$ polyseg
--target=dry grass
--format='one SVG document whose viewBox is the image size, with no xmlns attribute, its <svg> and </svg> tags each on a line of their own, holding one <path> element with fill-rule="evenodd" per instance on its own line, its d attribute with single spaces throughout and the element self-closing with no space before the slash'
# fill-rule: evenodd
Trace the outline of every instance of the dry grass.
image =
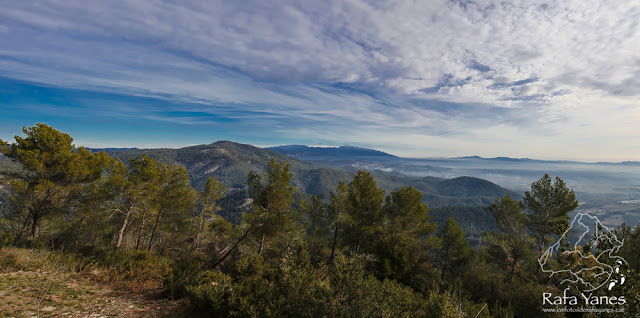
<svg viewBox="0 0 640 318">
<path fill-rule="evenodd" d="M 157 291 L 147 290 L 137 293 L 132 293 L 109 281 L 108 271 L 95 266 L 89 266 L 75 257 L 46 251 L 12 248 L 0 249 L 0 317 L 178 317 L 187 316 L 187 307 L 180 301 L 161 299 Z"/>
</svg>

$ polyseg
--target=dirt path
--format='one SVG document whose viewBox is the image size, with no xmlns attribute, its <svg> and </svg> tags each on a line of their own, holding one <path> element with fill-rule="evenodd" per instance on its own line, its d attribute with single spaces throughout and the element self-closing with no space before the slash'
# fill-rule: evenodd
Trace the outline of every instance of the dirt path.
<svg viewBox="0 0 640 318">
<path fill-rule="evenodd" d="M 52 273 L 44 271 L 18 271 L 0 274 L 0 317 L 166 317 L 184 317 L 188 316 L 187 308 L 181 301 L 162 299 L 155 293 L 142 294 L 134 294 L 112 290 L 105 285 L 99 283 L 84 275 Z"/>
</svg>

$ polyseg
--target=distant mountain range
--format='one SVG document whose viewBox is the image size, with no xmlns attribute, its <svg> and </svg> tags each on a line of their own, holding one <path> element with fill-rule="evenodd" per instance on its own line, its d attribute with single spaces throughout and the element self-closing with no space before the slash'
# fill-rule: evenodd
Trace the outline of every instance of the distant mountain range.
<svg viewBox="0 0 640 318">
<path fill-rule="evenodd" d="M 285 155 L 299 158 L 321 156 L 346 157 L 397 157 L 384 152 L 371 149 L 350 146 L 330 147 L 311 147 L 303 145 L 287 145 L 285 146 L 281 146 L 266 148 L 264 149 L 272 150 Z"/>
<path fill-rule="evenodd" d="M 290 162 L 294 185 L 299 189 L 297 199 L 307 198 L 311 195 L 327 195 L 336 188 L 339 180 L 350 181 L 358 168 L 370 171 L 378 184 L 388 192 L 403 186 L 412 186 L 421 191 L 435 221 L 442 225 L 447 217 L 453 217 L 467 233 L 474 235 L 486 230 L 496 229 L 495 223 L 487 207 L 494 199 L 508 193 L 517 198 L 522 196 L 505 188 L 516 189 L 518 193 L 522 193 L 545 173 L 562 177 L 579 195 L 581 201 L 588 201 L 581 208 L 596 209 L 626 200 L 636 200 L 640 194 L 640 161 L 630 161 L 615 163 L 588 163 L 573 161 L 552 161 L 508 157 L 486 158 L 475 156 L 452 158 L 402 158 L 380 151 L 350 146 L 334 147 L 312 147 L 300 145 L 281 146 L 264 149 L 228 141 L 221 141 L 210 144 L 174 149 L 88 148 L 92 151 L 105 151 L 110 155 L 125 160 L 146 153 L 157 160 L 167 163 L 182 164 L 188 169 L 194 187 L 200 189 L 209 177 L 216 177 L 231 190 L 223 202 L 224 217 L 234 222 L 238 222 L 243 212 L 249 207 L 246 203 L 246 179 L 249 171 L 262 171 L 270 158 Z M 22 172 L 19 165 L 0 155 L 0 174 L 9 175 Z M 624 221 L 630 224 L 639 224 L 640 214 L 635 218 L 632 207 L 625 207 Z"/>
<path fill-rule="evenodd" d="M 573 160 L 545 160 L 525 158 L 498 157 L 490 158 L 486 158 L 478 156 L 467 156 L 463 157 L 450 158 L 453 159 L 465 159 L 478 160 L 502 162 L 514 162 L 537 163 L 545 163 L 568 164 L 581 164 L 614 165 L 640 165 L 640 161 L 634 161 L 612 162 L 597 162 L 593 163 L 577 161 Z"/>
<path fill-rule="evenodd" d="M 140 156 L 144 153 L 161 162 L 183 164 L 187 169 L 195 188 L 201 188 L 209 177 L 215 177 L 232 190 L 223 203 L 224 217 L 237 223 L 242 212 L 241 207 L 246 199 L 246 181 L 249 171 L 261 171 L 265 169 L 268 161 L 273 158 L 280 162 L 286 160 L 291 164 L 292 182 L 298 189 L 298 199 L 314 195 L 323 195 L 327 197 L 330 192 L 335 190 L 340 180 L 349 182 L 357 171 L 358 167 L 349 166 L 338 168 L 302 160 L 279 153 L 274 150 L 301 155 L 320 154 L 324 157 L 349 158 L 360 157 L 395 158 L 394 156 L 374 150 L 346 146 L 335 148 L 328 148 L 299 146 L 277 147 L 273 150 L 227 141 L 221 141 L 206 145 L 201 145 L 175 149 L 135 149 L 109 152 L 110 156 L 121 158 L 126 162 L 128 158 Z M 404 186 L 412 186 L 423 193 L 423 198 L 431 208 L 434 220 L 441 224 L 450 216 L 457 220 L 465 231 L 474 234 L 497 228 L 487 207 L 494 199 L 508 193 L 515 197 L 519 195 L 488 181 L 471 177 L 462 177 L 450 179 L 431 177 L 414 177 L 395 172 L 376 171 L 372 170 L 372 174 L 378 185 L 388 192 Z"/>
<path fill-rule="evenodd" d="M 381 151 L 371 149 L 352 146 L 326 147 L 314 147 L 303 145 L 281 145 L 283 146 L 268 147 L 263 149 L 271 150 L 284 155 L 304 160 L 307 158 L 312 160 L 321 157 L 334 157 L 335 159 L 344 158 L 359 158 L 373 157 L 378 159 L 387 158 L 400 158 L 400 157 Z M 475 156 L 469 156 L 449 158 L 444 158 L 444 160 L 454 160 L 458 159 L 463 160 L 467 159 L 472 160 L 478 160 L 500 162 L 545 163 L 574 164 L 587 164 L 610 165 L 627 165 L 640 166 L 640 161 L 604 162 L 599 162 L 591 163 L 572 160 L 546 160 L 526 158 L 498 157 L 489 158 L 473 155 Z M 104 151 L 108 153 L 130 150 L 137 150 L 140 148 L 85 148 L 92 152 L 97 152 Z"/>
<path fill-rule="evenodd" d="M 86 148 L 85 146 L 85 148 L 93 153 L 103 151 L 107 152 L 112 152 L 128 150 L 135 150 L 139 148 Z"/>
<path fill-rule="evenodd" d="M 350 181 L 352 177 L 358 169 L 354 167 L 341 169 L 310 162 L 287 156 L 269 149 L 264 149 L 245 144 L 241 144 L 228 141 L 221 141 L 206 145 L 201 145 L 175 149 L 136 149 L 110 152 L 109 155 L 126 160 L 132 157 L 136 157 L 144 153 L 157 160 L 167 163 L 176 163 L 184 165 L 189 172 L 195 187 L 199 188 L 205 183 L 207 178 L 215 176 L 228 187 L 235 189 L 241 189 L 245 187 L 248 171 L 263 171 L 270 159 L 274 158 L 278 161 L 288 161 L 291 165 L 291 171 L 293 175 L 293 182 L 302 192 L 315 195 L 328 195 L 330 191 L 334 191 L 340 180 Z M 510 192 L 505 189 L 483 179 L 467 177 L 463 177 L 452 179 L 446 179 L 431 177 L 413 177 L 400 174 L 381 171 L 373 171 L 373 175 L 380 186 L 387 190 L 392 190 L 405 185 L 411 185 L 417 188 L 427 195 L 450 197 L 446 199 L 434 201 L 447 203 L 438 205 L 449 205 L 450 198 L 492 197 Z M 384 157 L 383 152 L 353 147 L 340 147 L 342 152 L 361 154 L 370 152 Z"/>
</svg>

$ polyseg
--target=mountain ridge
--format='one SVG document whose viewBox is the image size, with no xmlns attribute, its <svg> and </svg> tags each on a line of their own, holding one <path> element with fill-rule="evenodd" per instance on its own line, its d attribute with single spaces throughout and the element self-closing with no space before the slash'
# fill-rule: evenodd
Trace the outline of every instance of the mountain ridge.
<svg viewBox="0 0 640 318">
<path fill-rule="evenodd" d="M 229 141 L 220 141 L 205 145 L 198 145 L 175 149 L 141 149 L 110 152 L 110 156 L 119 158 L 126 162 L 131 158 L 146 154 L 155 159 L 165 163 L 180 164 L 186 167 L 195 188 L 200 190 L 209 177 L 215 177 L 231 190 L 223 203 L 223 216 L 233 222 L 239 222 L 243 209 L 237 208 L 246 202 L 246 179 L 249 171 L 263 171 L 271 157 L 278 161 L 287 161 L 291 166 L 292 182 L 299 190 L 298 199 L 307 198 L 311 195 L 323 195 L 326 199 L 331 191 L 335 191 L 339 181 L 349 182 L 358 169 L 354 167 L 347 167 L 343 169 L 302 160 L 281 154 L 275 151 Z M 440 220 L 450 216 L 447 207 L 458 207 L 460 215 L 454 218 L 469 220 L 475 220 L 479 218 L 486 218 L 486 206 L 492 203 L 495 197 L 507 194 L 517 197 L 518 195 L 487 180 L 470 177 L 462 177 L 450 179 L 431 177 L 415 177 L 398 173 L 370 170 L 379 187 L 383 188 L 388 193 L 403 186 L 412 186 L 423 193 L 423 200 L 434 210 L 434 219 Z M 495 229 L 495 224 L 492 219 L 487 222 L 473 221 L 469 224 L 460 224 L 466 230 L 470 230 L 473 223 L 486 225 L 473 229 L 478 232 Z"/>
<path fill-rule="evenodd" d="M 296 157 L 313 156 L 329 156 L 352 157 L 398 157 L 388 153 L 372 149 L 352 146 L 326 147 L 312 147 L 304 145 L 282 145 L 284 146 L 268 147 L 264 149 L 272 150 L 282 154 Z"/>
</svg>

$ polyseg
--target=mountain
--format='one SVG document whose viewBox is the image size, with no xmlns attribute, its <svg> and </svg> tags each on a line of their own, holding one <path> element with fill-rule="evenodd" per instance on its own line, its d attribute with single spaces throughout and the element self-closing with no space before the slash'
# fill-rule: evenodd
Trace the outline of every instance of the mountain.
<svg viewBox="0 0 640 318">
<path fill-rule="evenodd" d="M 633 161 L 611 162 L 586 162 L 571 160 L 547 160 L 524 158 L 500 157 L 490 158 L 486 158 L 478 156 L 465 156 L 463 157 L 449 158 L 455 160 L 479 160 L 497 162 L 504 162 L 527 163 L 533 163 L 556 164 L 573 164 L 596 165 L 609 165 L 632 166 L 640 166 L 640 161 Z"/>
<path fill-rule="evenodd" d="M 490 162 L 495 162 L 499 163 L 501 162 L 524 163 L 549 163 L 562 164 L 579 163 L 583 162 L 564 160 L 545 160 L 525 158 L 500 157 L 488 158 L 477 156 L 466 156 L 462 157 L 450 158 L 456 160 L 480 160 Z"/>
<path fill-rule="evenodd" d="M 228 141 L 220 141 L 207 145 L 201 145 L 175 149 L 140 149 L 109 152 L 109 155 L 125 160 L 145 154 L 161 162 L 184 165 L 188 170 L 195 188 L 202 187 L 207 178 L 215 176 L 226 186 L 235 189 L 244 189 L 247 175 L 251 171 L 261 171 L 265 169 L 269 159 L 274 158 L 278 161 L 287 161 L 291 164 L 292 182 L 303 192 L 315 195 L 321 194 L 328 195 L 330 191 L 334 191 L 340 180 L 350 181 L 357 168 L 340 169 L 287 156 L 271 150 L 258 148 L 250 145 L 236 143 Z M 448 179 L 429 177 L 414 177 L 396 173 L 386 173 L 382 171 L 372 171 L 378 185 L 389 191 L 405 185 L 410 185 L 435 198 L 456 197 L 460 198 L 489 197 L 509 192 L 509 191 L 485 180 L 468 177 Z"/>
<path fill-rule="evenodd" d="M 128 150 L 134 150 L 139 148 L 84 148 L 86 149 L 93 153 L 103 151 L 109 153 L 107 152 L 112 152 Z"/>
<path fill-rule="evenodd" d="M 282 154 L 296 158 L 315 157 L 321 156 L 324 157 L 396 157 L 396 156 L 383 152 L 371 149 L 350 146 L 330 147 L 311 147 L 303 145 L 284 145 L 286 146 L 271 147 L 266 149 L 275 151 Z"/>
<path fill-rule="evenodd" d="M 355 167 L 340 169 L 287 156 L 272 150 L 226 141 L 219 141 L 208 145 L 201 145 L 175 149 L 138 149 L 110 152 L 109 155 L 120 158 L 126 162 L 128 158 L 136 157 L 145 154 L 161 162 L 184 165 L 188 171 L 194 187 L 200 190 L 208 177 L 215 177 L 232 190 L 223 203 L 225 212 L 224 217 L 237 222 L 241 214 L 239 207 L 246 201 L 246 179 L 249 171 L 263 171 L 269 160 L 274 157 L 276 161 L 287 161 L 291 164 L 292 182 L 299 190 L 298 198 L 321 194 L 327 197 L 330 192 L 335 190 L 340 180 L 349 182 L 357 171 Z M 492 203 L 495 197 L 508 193 L 517 197 L 515 193 L 482 179 L 467 177 L 448 179 L 429 177 L 416 177 L 395 173 L 380 171 L 371 171 L 377 184 L 388 192 L 404 186 L 412 186 L 423 193 L 423 198 L 434 210 L 446 214 L 446 207 L 460 207 L 458 219 L 474 219 L 479 216 L 487 218 L 482 209 Z M 369 153 L 383 157 L 392 156 L 373 150 L 350 147 L 340 147 L 328 152 L 335 151 L 344 153 L 359 154 Z M 491 218 L 491 224 L 475 230 L 480 231 L 495 229 L 495 224 Z M 465 230 L 471 227 L 461 224 Z"/>
</svg>

